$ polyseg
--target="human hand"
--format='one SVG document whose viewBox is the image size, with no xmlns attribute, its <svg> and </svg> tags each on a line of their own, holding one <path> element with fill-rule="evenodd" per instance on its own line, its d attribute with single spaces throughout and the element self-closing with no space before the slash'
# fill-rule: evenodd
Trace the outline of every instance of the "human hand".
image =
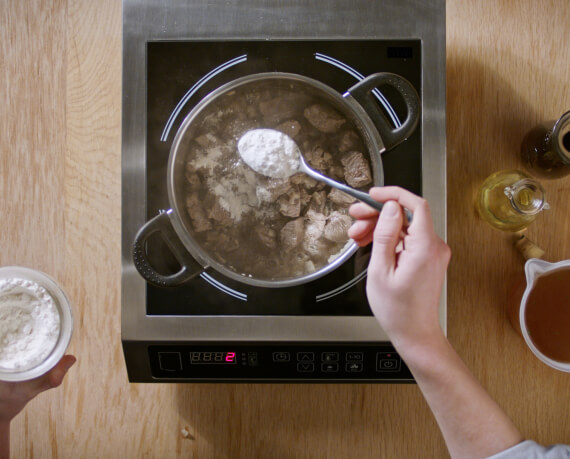
<svg viewBox="0 0 570 459">
<path fill-rule="evenodd" d="M 10 382 L 0 381 L 0 423 L 8 423 L 24 408 L 27 403 L 40 393 L 46 390 L 59 386 L 62 382 L 65 375 L 71 366 L 76 362 L 76 358 L 71 355 L 65 355 L 58 363 L 58 364 L 47 373 L 37 378 L 28 381 Z"/>
<path fill-rule="evenodd" d="M 451 255 L 449 247 L 436 235 L 427 201 L 402 188 L 394 187 L 378 187 L 370 189 L 370 194 L 375 200 L 386 203 L 381 213 L 361 202 L 351 206 L 350 213 L 356 220 L 347 234 L 361 247 L 373 242 L 372 251 L 368 269 L 366 290 L 371 309 L 382 327 L 398 350 L 419 344 L 425 344 L 431 340 L 441 337 L 442 333 L 439 323 L 438 306 L 446 271 Z M 404 227 L 404 219 L 401 206 L 408 208 L 413 214 L 413 220 L 407 228 Z"/>
</svg>

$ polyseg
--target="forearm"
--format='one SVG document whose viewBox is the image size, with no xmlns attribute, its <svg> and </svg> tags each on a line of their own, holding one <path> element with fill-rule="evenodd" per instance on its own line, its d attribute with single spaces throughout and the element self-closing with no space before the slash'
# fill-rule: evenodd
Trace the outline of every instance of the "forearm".
<svg viewBox="0 0 570 459">
<path fill-rule="evenodd" d="M 470 458 L 479 458 L 486 457 L 504 450 L 522 441 L 522 435 L 504 412 L 481 386 L 453 349 L 445 337 L 441 334 L 431 338 L 429 343 L 402 344 L 396 347 L 407 364 L 435 417 L 448 447 L 451 457 Z"/>
<path fill-rule="evenodd" d="M 349 211 L 357 220 L 348 233 L 361 246 L 373 243 L 367 278 L 367 295 L 372 311 L 413 374 L 439 425 L 451 455 L 460 458 L 485 457 L 509 448 L 522 440 L 521 434 L 502 410 L 483 389 L 454 351 L 440 329 L 437 308 L 446 271 L 451 255 L 450 249 L 435 232 L 427 201 L 403 189 L 395 187 L 371 188 L 370 193 L 372 198 L 385 204 L 380 214 L 365 204 L 354 204 Z M 411 210 L 414 218 L 408 226 L 404 227 L 402 207 Z"/>
<path fill-rule="evenodd" d="M 10 428 L 10 423 L 8 422 L 0 421 L 0 459 L 9 459 L 9 450 Z"/>
</svg>

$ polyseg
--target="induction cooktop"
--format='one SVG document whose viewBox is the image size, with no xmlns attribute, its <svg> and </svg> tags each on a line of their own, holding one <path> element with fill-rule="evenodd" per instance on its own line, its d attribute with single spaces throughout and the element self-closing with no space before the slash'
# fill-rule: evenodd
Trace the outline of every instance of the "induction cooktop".
<svg viewBox="0 0 570 459">
<path fill-rule="evenodd" d="M 422 121 L 412 136 L 382 156 L 384 183 L 402 186 L 429 199 L 438 233 L 445 239 L 445 51 L 444 2 L 428 2 L 418 7 L 415 2 L 387 2 L 373 21 L 364 8 L 347 11 L 343 2 L 332 2 L 339 12 L 313 30 L 303 26 L 314 7 L 310 2 L 285 10 L 265 4 L 253 10 L 242 10 L 243 2 L 232 5 L 197 5 L 191 2 L 162 10 L 162 23 L 145 19 L 155 12 L 156 6 L 124 1 L 123 114 L 123 147 L 122 342 L 130 382 L 413 382 L 413 378 L 372 315 L 365 296 L 366 270 L 370 249 L 359 249 L 350 259 L 328 275 L 299 286 L 283 288 L 260 288 L 229 279 L 209 268 L 175 289 L 158 287 L 144 281 L 133 267 L 132 244 L 135 234 L 146 221 L 169 208 L 166 173 L 172 141 L 185 116 L 205 96 L 223 84 L 246 75 L 265 72 L 290 72 L 317 79 L 341 93 L 366 76 L 378 72 L 391 72 L 403 76 L 415 87 L 422 101 Z M 150 257 L 161 270 L 177 270 L 177 263 L 164 242 L 157 238 L 146 246 Z M 378 94 L 378 100 L 396 127 L 405 114 L 405 108 L 388 94 Z M 440 307 L 440 322 L 445 330 L 446 308 L 444 295 Z"/>
</svg>

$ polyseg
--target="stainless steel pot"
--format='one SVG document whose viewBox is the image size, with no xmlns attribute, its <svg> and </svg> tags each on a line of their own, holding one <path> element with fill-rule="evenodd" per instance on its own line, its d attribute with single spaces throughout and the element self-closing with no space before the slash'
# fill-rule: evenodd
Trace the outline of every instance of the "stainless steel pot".
<svg viewBox="0 0 570 459">
<path fill-rule="evenodd" d="M 197 118 L 214 103 L 237 89 L 241 90 L 249 85 L 254 88 L 264 83 L 294 85 L 309 90 L 348 119 L 356 128 L 368 151 L 371 162 L 374 185 L 383 186 L 383 172 L 380 154 L 402 142 L 413 133 L 420 118 L 420 100 L 413 86 L 406 80 L 398 75 L 387 73 L 373 74 L 356 84 L 342 95 L 323 83 L 301 75 L 275 72 L 249 75 L 226 84 L 211 93 L 196 105 L 181 124 L 172 145 L 168 163 L 167 186 L 171 208 L 161 213 L 146 223 L 136 235 L 133 247 L 133 259 L 135 267 L 146 280 L 158 286 L 170 287 L 181 285 L 207 269 L 212 268 L 230 279 L 254 286 L 278 288 L 297 285 L 312 281 L 334 270 L 352 256 L 357 249 L 356 243 L 350 244 L 330 263 L 311 273 L 298 277 L 283 279 L 263 279 L 244 275 L 233 270 L 216 260 L 200 246 L 192 235 L 192 227 L 185 208 L 184 180 L 185 160 L 182 147 L 191 133 Z M 398 127 L 393 127 L 380 108 L 372 93 L 373 89 L 388 85 L 397 91 L 405 103 L 407 110 L 406 120 Z M 180 270 L 173 274 L 160 273 L 153 266 L 147 255 L 146 246 L 149 238 L 158 232 L 180 264 Z"/>
</svg>

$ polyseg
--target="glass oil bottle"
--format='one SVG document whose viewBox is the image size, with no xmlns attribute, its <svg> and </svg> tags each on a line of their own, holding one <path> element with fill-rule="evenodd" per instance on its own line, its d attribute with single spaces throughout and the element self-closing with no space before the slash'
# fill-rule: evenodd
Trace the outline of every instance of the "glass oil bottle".
<svg viewBox="0 0 570 459">
<path fill-rule="evenodd" d="M 553 179 L 563 177 L 570 174 L 570 110 L 555 121 L 551 121 L 540 124 L 531 129 L 525 136 L 522 142 L 521 149 L 521 157 L 524 164 L 534 176 L 549 179 Z"/>
<path fill-rule="evenodd" d="M 523 172 L 516 170 L 503 170 L 490 175 L 482 184 L 478 191 L 476 199 L 476 208 L 482 219 L 495 228 L 504 231 L 514 232 L 522 230 L 532 223 L 540 212 L 549 208 L 543 187 L 535 180 Z"/>
</svg>

